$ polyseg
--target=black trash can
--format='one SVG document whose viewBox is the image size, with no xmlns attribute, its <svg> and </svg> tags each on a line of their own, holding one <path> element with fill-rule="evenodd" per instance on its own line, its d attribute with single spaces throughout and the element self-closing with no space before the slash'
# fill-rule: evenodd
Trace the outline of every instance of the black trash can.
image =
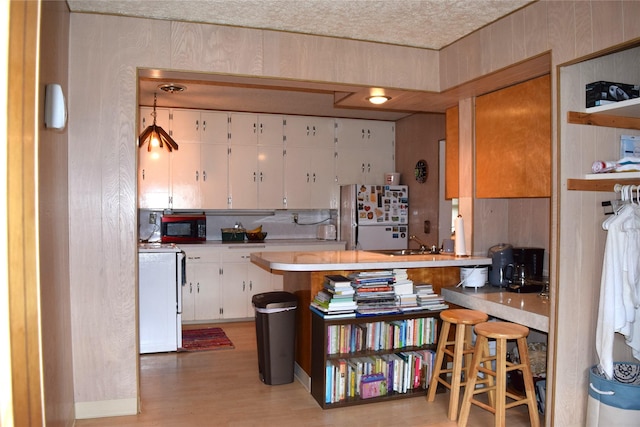
<svg viewBox="0 0 640 427">
<path fill-rule="evenodd" d="M 255 317 L 259 372 L 260 378 L 265 384 L 274 385 L 290 383 L 294 381 L 295 337 L 295 326 L 297 302 L 297 297 L 292 293 L 280 291 L 257 294 L 253 296 L 252 302 L 256 312 Z"/>
</svg>

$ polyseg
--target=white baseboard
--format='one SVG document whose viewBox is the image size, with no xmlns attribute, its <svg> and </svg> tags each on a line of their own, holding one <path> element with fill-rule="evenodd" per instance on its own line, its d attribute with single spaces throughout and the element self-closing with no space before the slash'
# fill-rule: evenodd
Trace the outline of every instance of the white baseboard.
<svg viewBox="0 0 640 427">
<path fill-rule="evenodd" d="M 138 413 L 138 398 L 131 398 L 129 399 L 125 399 L 109 400 L 89 402 L 79 402 L 75 404 L 75 418 L 78 419 L 99 418 L 116 416 L 135 415 Z"/>
<path fill-rule="evenodd" d="M 308 392 L 311 392 L 311 377 L 296 363 L 294 363 L 294 376 L 305 388 Z"/>
</svg>

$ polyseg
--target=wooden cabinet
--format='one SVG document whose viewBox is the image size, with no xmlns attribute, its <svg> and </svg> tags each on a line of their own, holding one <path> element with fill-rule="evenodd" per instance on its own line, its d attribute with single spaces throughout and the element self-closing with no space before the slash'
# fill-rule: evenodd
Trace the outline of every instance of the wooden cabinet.
<svg viewBox="0 0 640 427">
<path fill-rule="evenodd" d="M 446 119 L 445 154 L 445 199 L 459 198 L 459 109 L 457 106 L 447 109 L 445 115 Z"/>
<path fill-rule="evenodd" d="M 430 368 L 433 364 L 439 327 L 438 311 L 420 311 L 415 313 L 328 320 L 315 313 L 311 314 L 311 394 L 322 408 L 327 409 L 415 396 L 425 396 L 429 378 Z M 388 390 L 395 390 L 381 396 L 364 399 L 357 393 L 348 390 L 358 390 L 359 363 L 365 359 L 373 360 L 378 367 L 375 371 L 384 373 Z M 332 344 L 332 340 L 343 343 L 341 346 Z M 397 375 L 404 375 L 404 380 Z"/>
<path fill-rule="evenodd" d="M 395 126 L 394 122 L 352 119 L 336 119 L 336 153 L 337 181 L 339 185 L 359 183 L 374 184 L 384 184 L 384 173 L 395 171 Z"/>
<path fill-rule="evenodd" d="M 285 121 L 284 133 L 285 139 L 285 164 L 284 171 L 285 207 L 289 209 L 324 209 L 328 208 L 337 209 L 338 186 L 336 182 L 335 163 L 334 120 L 329 118 L 316 117 L 286 116 Z"/>
<path fill-rule="evenodd" d="M 172 135 L 180 147 L 171 154 L 171 173 L 172 209 L 227 209 L 228 144 L 228 114 L 219 112 L 205 112 L 175 109 L 172 112 L 173 120 Z"/>
<path fill-rule="evenodd" d="M 221 305 L 220 282 L 221 273 L 219 251 L 187 245 L 180 246 L 186 252 L 186 282 L 182 288 L 182 322 L 205 322 L 221 318 L 220 309 Z"/>
<path fill-rule="evenodd" d="M 610 127 L 640 130 L 640 98 L 634 98 L 629 100 L 597 107 L 587 108 L 585 113 L 569 111 L 567 115 L 567 123 Z M 640 179 L 623 179 L 623 175 L 606 179 L 591 180 L 581 179 L 568 179 L 567 186 L 568 190 L 597 191 L 614 191 L 615 184 L 628 185 L 640 185 Z"/>
<path fill-rule="evenodd" d="M 481 96 L 477 97 L 475 108 L 475 162 L 476 198 L 505 198 L 550 197 L 551 188 L 551 97 L 550 76 L 546 75 L 535 79 Z"/>
<path fill-rule="evenodd" d="M 170 189 L 170 174 L 169 161 L 171 154 L 167 149 L 155 149 L 149 152 L 146 145 L 143 148 L 138 150 L 139 161 L 138 170 L 138 200 L 139 208 L 162 209 L 169 207 Z M 148 126 L 153 123 L 153 108 L 141 107 L 139 114 L 140 121 L 139 126 L 139 135 Z M 170 129 L 170 111 L 167 109 L 156 109 L 156 124 L 163 128 L 168 133 Z"/>
<path fill-rule="evenodd" d="M 228 207 L 235 209 L 280 209 L 284 207 L 284 156 L 283 133 L 283 117 L 278 115 L 263 115 L 232 113 L 230 119 L 229 180 L 229 200 Z"/>
</svg>

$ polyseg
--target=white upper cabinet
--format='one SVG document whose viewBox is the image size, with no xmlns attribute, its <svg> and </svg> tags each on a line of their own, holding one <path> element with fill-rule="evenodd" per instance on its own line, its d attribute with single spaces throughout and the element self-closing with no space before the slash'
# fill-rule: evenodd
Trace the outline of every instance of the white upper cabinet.
<svg viewBox="0 0 640 427">
<path fill-rule="evenodd" d="M 165 148 L 155 148 L 149 153 L 147 143 L 142 148 L 138 150 L 139 161 L 138 172 L 138 199 L 140 208 L 161 209 L 169 207 L 170 189 L 170 177 L 169 160 L 172 154 Z M 143 132 L 147 127 L 153 123 L 153 108 L 143 106 L 140 110 L 140 115 L 139 134 Z M 169 133 L 170 126 L 170 113 L 168 109 L 156 109 L 156 124 Z"/>
<path fill-rule="evenodd" d="M 172 114 L 173 118 L 172 135 L 179 146 L 178 150 L 171 154 L 171 168 L 172 209 L 227 209 L 228 144 L 228 113 L 216 112 L 203 112 L 192 110 L 185 110 L 173 109 Z"/>
<path fill-rule="evenodd" d="M 284 171 L 283 117 L 279 115 L 263 115 L 232 113 L 230 121 L 229 179 L 229 208 L 236 209 L 280 209 L 284 207 L 283 175 Z"/>
<path fill-rule="evenodd" d="M 337 208 L 337 201 L 338 187 L 336 181 L 335 159 L 334 126 L 335 121 L 331 118 L 295 116 L 286 116 L 284 131 L 285 137 L 285 172 L 284 181 L 286 208 L 291 209 L 316 209 Z"/>
<path fill-rule="evenodd" d="M 339 185 L 357 183 L 384 184 L 384 173 L 395 171 L 395 126 L 394 122 L 320 117 L 293 116 L 179 109 L 157 109 L 157 123 L 172 135 L 180 148 L 170 153 L 166 150 L 155 150 L 148 155 L 146 147 L 139 151 L 138 195 L 140 208 L 168 209 L 338 209 Z M 141 131 L 152 122 L 151 108 L 140 107 Z"/>
<path fill-rule="evenodd" d="M 351 119 L 336 119 L 337 180 L 339 185 L 359 183 L 374 184 L 384 184 L 384 173 L 395 171 L 395 126 L 394 122 Z"/>
</svg>

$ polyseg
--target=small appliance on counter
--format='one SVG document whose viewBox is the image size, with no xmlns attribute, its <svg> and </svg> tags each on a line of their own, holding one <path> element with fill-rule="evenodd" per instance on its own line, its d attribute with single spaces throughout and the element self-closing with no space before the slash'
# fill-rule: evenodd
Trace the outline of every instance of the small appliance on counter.
<svg viewBox="0 0 640 427">
<path fill-rule="evenodd" d="M 316 237 L 320 240 L 336 240 L 337 236 L 336 229 L 335 225 L 331 224 L 323 224 L 319 225 L 318 224 Z"/>
<path fill-rule="evenodd" d="M 164 214 L 161 219 L 161 242 L 166 243 L 196 243 L 206 241 L 206 216 L 203 214 Z"/>
<path fill-rule="evenodd" d="M 505 287 L 510 283 L 510 277 L 512 274 L 514 260 L 513 251 L 513 245 L 505 243 L 501 243 L 493 246 L 488 250 L 488 257 L 492 259 L 492 264 L 489 270 L 489 282 L 492 286 Z"/>
<path fill-rule="evenodd" d="M 543 276 L 544 248 L 526 247 L 517 247 L 513 249 L 513 262 L 515 266 L 524 265 L 529 278 L 540 280 Z"/>
</svg>

